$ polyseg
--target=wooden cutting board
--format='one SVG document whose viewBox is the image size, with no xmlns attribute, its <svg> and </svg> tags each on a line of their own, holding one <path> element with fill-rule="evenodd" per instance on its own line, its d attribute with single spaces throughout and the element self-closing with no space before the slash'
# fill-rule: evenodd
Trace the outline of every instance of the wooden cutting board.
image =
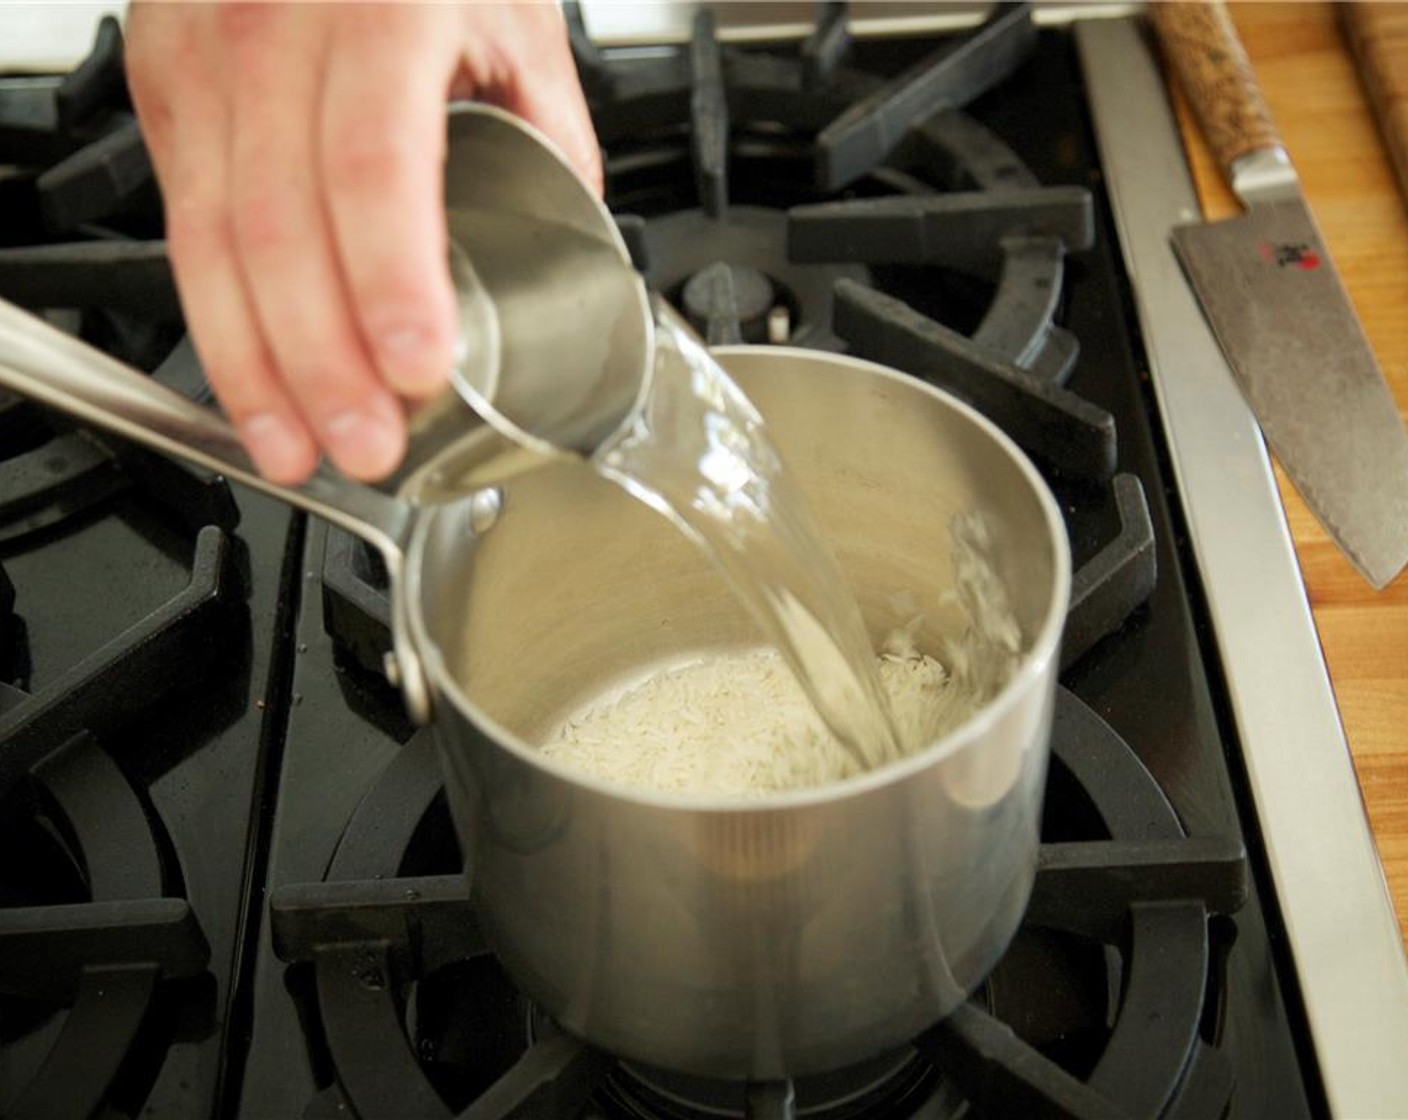
<svg viewBox="0 0 1408 1120">
<path fill-rule="evenodd" d="M 1243 3 L 1229 6 L 1271 111 L 1302 180 L 1302 185 L 1401 410 L 1408 414 L 1408 212 L 1346 39 L 1357 31 L 1341 30 L 1337 3 Z M 1344 726 L 1402 930 L 1408 938 L 1408 573 L 1376 595 L 1339 554 L 1278 467 L 1277 477 Z M 1239 209 L 1217 170 L 1185 106 L 1178 104 L 1179 117 L 1202 203 L 1209 218 L 1230 216 Z M 1396 11 L 1369 12 L 1378 37 L 1371 51 L 1380 60 L 1408 43 L 1407 5 L 1392 5 Z M 1400 91 L 1408 81 L 1408 62 L 1398 62 L 1387 72 Z M 1403 121 L 1403 96 L 1394 94 L 1397 120 Z M 1387 78 L 1372 85 L 1389 89 Z"/>
<path fill-rule="evenodd" d="M 1345 39 L 1352 53 L 1367 99 L 1374 114 L 1383 140 L 1394 166 L 1402 194 L 1408 201 L 1408 3 L 1359 2 L 1341 4 L 1338 10 Z"/>
</svg>

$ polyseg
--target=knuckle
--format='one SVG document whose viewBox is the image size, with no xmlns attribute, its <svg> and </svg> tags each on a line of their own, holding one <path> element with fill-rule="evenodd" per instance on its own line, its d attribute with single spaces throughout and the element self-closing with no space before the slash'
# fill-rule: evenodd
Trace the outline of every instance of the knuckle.
<svg viewBox="0 0 1408 1120">
<path fill-rule="evenodd" d="M 434 255 L 426 251 L 405 231 L 401 238 L 357 247 L 358 257 L 349 263 L 351 289 L 361 318 L 379 323 L 385 319 L 396 322 L 417 321 L 433 318 L 438 311 L 442 284 L 448 286 L 449 278 L 445 271 L 443 250 Z M 351 259 L 351 247 L 344 249 L 344 255 Z"/>
<path fill-rule="evenodd" d="M 393 189 L 410 178 L 416 165 L 416 152 L 399 134 L 395 126 L 379 127 L 369 124 L 364 128 L 330 129 L 329 144 L 324 157 L 324 165 L 332 183 L 360 192 L 378 193 Z"/>
<path fill-rule="evenodd" d="M 222 41 L 234 49 L 241 49 L 263 41 L 273 20 L 277 14 L 277 4 L 252 3 L 233 3 L 221 5 L 216 11 L 216 27 Z"/>
<path fill-rule="evenodd" d="M 277 254 L 303 242 L 309 234 L 308 224 L 288 192 L 260 185 L 242 192 L 237 198 L 234 207 L 234 226 L 242 249 L 253 255 Z"/>
</svg>

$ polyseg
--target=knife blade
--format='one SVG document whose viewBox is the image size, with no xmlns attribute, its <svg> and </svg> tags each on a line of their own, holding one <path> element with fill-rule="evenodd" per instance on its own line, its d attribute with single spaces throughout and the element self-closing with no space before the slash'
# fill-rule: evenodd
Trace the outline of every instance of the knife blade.
<svg viewBox="0 0 1408 1120">
<path fill-rule="evenodd" d="M 1222 3 L 1152 3 L 1148 13 L 1213 153 L 1246 211 L 1229 220 L 1176 227 L 1171 235 L 1175 251 L 1265 438 L 1295 487 L 1338 546 L 1373 587 L 1381 590 L 1408 564 L 1408 431 L 1300 188 L 1298 178 L 1268 112 L 1247 56 Z"/>
</svg>

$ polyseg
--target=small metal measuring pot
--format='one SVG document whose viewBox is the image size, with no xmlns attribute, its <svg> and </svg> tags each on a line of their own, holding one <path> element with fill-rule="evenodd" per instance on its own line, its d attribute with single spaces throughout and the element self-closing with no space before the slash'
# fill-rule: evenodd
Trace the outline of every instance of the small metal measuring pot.
<svg viewBox="0 0 1408 1120">
<path fill-rule="evenodd" d="M 590 455 L 634 412 L 643 398 L 653 362 L 653 319 L 647 292 L 609 211 L 545 137 L 514 116 L 488 106 L 468 105 L 451 113 L 444 185 L 452 275 L 460 302 L 462 346 L 453 376 L 455 388 L 493 426 L 516 442 L 541 452 L 566 451 Z"/>
<path fill-rule="evenodd" d="M 504 476 L 547 455 L 588 455 L 631 418 L 645 395 L 653 364 L 654 332 L 650 299 L 608 210 L 547 139 L 516 117 L 488 105 L 464 103 L 450 109 L 444 191 L 451 240 L 450 267 L 461 304 L 463 342 L 450 387 L 410 417 L 407 456 L 393 475 L 374 486 L 350 481 L 323 462 L 306 482 L 291 488 L 270 483 L 259 474 L 226 418 L 0 299 L 0 386 L 160 451 L 221 473 L 339 525 L 378 548 L 392 577 L 394 655 L 387 665 L 417 722 L 431 719 L 432 700 L 419 653 L 409 637 L 402 581 L 408 547 L 419 524 L 442 508 L 471 532 L 493 520 L 498 491 L 488 486 L 484 465 Z M 514 458 L 509 439 L 529 452 Z"/>
</svg>

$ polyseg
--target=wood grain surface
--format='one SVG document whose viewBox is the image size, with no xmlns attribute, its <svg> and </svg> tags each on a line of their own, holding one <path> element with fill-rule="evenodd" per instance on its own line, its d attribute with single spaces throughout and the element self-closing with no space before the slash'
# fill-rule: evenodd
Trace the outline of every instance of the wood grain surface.
<svg viewBox="0 0 1408 1120">
<path fill-rule="evenodd" d="M 1408 215 L 1332 3 L 1242 3 L 1229 8 L 1308 199 L 1399 406 L 1408 416 Z M 1276 466 L 1278 480 L 1346 733 L 1402 930 L 1408 939 L 1408 573 L 1377 594 L 1354 572 Z M 1211 218 L 1231 216 L 1238 208 L 1181 98 L 1174 96 L 1204 211 Z"/>
<path fill-rule="evenodd" d="M 1408 3 L 1354 1 L 1338 5 L 1337 11 L 1370 105 L 1374 112 L 1386 147 L 1392 160 L 1402 194 L 1408 200 Z"/>
<path fill-rule="evenodd" d="M 1150 5 L 1147 11 L 1217 162 L 1226 170 L 1239 156 L 1267 147 L 1278 146 L 1281 142 L 1226 8 L 1220 3 L 1159 2 Z"/>
</svg>

